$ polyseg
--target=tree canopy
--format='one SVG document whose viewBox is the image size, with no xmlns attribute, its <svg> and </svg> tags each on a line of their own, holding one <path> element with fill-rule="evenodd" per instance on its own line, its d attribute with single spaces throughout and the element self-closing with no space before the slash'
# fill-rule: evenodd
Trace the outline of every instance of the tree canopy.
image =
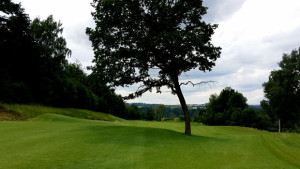
<svg viewBox="0 0 300 169">
<path fill-rule="evenodd" d="M 192 0 L 188 1 L 180 0 L 136 0 L 132 1 L 122 0 L 93 0 L 92 6 L 96 9 L 92 14 L 96 24 L 95 29 L 87 28 L 86 32 L 90 36 L 95 54 L 94 64 L 95 63 L 94 71 L 109 84 L 113 86 L 127 86 L 136 83 L 141 84 L 137 91 L 125 98 L 129 99 L 137 97 L 148 91 L 155 89 L 160 93 L 162 85 L 170 88 L 173 94 L 177 94 L 183 109 L 185 116 L 186 127 L 185 134 L 191 134 L 189 116 L 186 104 L 181 89 L 179 81 L 179 76 L 183 73 L 197 68 L 201 71 L 210 71 L 215 64 L 216 59 L 220 57 L 220 47 L 213 46 L 210 39 L 218 25 L 208 24 L 201 20 L 203 15 L 206 14 L 207 8 L 202 5 L 202 0 Z M 151 76 L 151 70 L 158 69 L 158 76 L 155 77 Z"/>
<path fill-rule="evenodd" d="M 52 15 L 50 15 L 44 20 L 39 19 L 41 18 L 36 18 L 32 21 L 31 26 L 31 34 L 35 41 L 39 46 L 40 48 L 41 56 L 46 64 L 50 64 L 52 68 L 56 69 L 55 68 L 55 66 L 63 66 L 67 64 L 66 56 L 71 56 L 71 50 L 67 48 L 67 44 L 66 41 L 62 35 L 63 31 L 62 25 L 61 23 L 54 20 Z"/>
<path fill-rule="evenodd" d="M 249 106 L 246 103 L 247 99 L 240 93 L 229 87 L 227 87 L 221 91 L 219 95 L 214 94 L 210 96 L 209 101 L 209 102 L 206 106 L 206 110 L 204 114 L 204 124 L 223 125 L 228 125 L 231 118 L 231 114 L 235 111 L 241 111 Z"/>
</svg>

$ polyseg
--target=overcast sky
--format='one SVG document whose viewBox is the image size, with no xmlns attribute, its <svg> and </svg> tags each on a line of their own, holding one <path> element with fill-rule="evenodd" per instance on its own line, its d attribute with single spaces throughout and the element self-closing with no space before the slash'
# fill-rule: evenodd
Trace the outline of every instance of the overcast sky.
<svg viewBox="0 0 300 169">
<path fill-rule="evenodd" d="M 262 83 L 267 81 L 271 71 L 278 68 L 278 64 L 281 60 L 283 53 L 288 53 L 300 46 L 300 0 L 204 0 L 204 5 L 208 7 L 208 13 L 204 16 L 205 21 L 219 25 L 213 37 L 213 44 L 222 48 L 221 58 L 217 60 L 216 65 L 211 72 L 203 73 L 195 70 L 184 74 L 180 78 L 181 82 L 191 80 L 195 82 L 208 81 L 215 81 L 217 82 L 209 85 L 203 85 L 198 87 L 184 86 L 183 89 L 187 104 L 200 104 L 208 102 L 209 96 L 215 93 L 219 94 L 221 90 L 228 86 L 242 93 L 248 100 L 248 104 L 259 104 L 264 97 Z M 63 35 L 67 41 L 67 45 L 72 51 L 72 57 L 68 59 L 71 63 L 77 60 L 84 66 L 92 65 L 93 53 L 90 42 L 85 34 L 85 27 L 93 27 L 94 23 L 90 13 L 93 9 L 90 5 L 91 0 L 13 0 L 14 2 L 21 3 L 27 14 L 29 14 L 31 19 L 38 17 L 43 19 L 52 14 L 55 20 L 60 20 L 63 25 L 64 31 Z M 163 94 L 147 93 L 141 97 L 127 102 L 136 102 L 166 104 L 179 104 L 177 96 L 171 95 L 168 90 L 164 90 Z M 134 86 L 129 88 L 118 88 L 117 93 L 125 95 L 136 90 L 138 86 Z"/>
</svg>

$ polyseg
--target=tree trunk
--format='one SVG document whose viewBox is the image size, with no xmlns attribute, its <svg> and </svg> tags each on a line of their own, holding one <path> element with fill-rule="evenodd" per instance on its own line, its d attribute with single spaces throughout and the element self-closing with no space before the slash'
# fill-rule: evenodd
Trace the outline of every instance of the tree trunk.
<svg viewBox="0 0 300 169">
<path fill-rule="evenodd" d="M 281 130 L 281 122 L 279 118 L 278 122 L 279 126 L 278 132 L 279 131 L 280 134 Z"/>
<path fill-rule="evenodd" d="M 181 90 L 181 86 L 180 88 L 178 77 L 174 77 L 173 80 L 173 82 L 175 86 L 176 93 L 179 99 L 182 109 L 184 113 L 185 121 L 185 134 L 187 135 L 191 135 L 191 134 L 190 117 L 188 109 L 183 95 Z"/>
</svg>

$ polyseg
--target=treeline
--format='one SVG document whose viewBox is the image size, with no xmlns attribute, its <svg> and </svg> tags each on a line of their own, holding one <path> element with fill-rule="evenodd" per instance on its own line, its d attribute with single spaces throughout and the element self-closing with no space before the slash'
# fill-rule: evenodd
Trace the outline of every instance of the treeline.
<svg viewBox="0 0 300 169">
<path fill-rule="evenodd" d="M 0 53 L 1 57 L 0 66 L 0 101 L 7 103 L 34 103 L 62 107 L 69 107 L 89 109 L 117 115 L 121 117 L 125 117 L 125 105 L 122 98 L 114 93 L 114 91 L 105 85 L 97 75 L 93 72 L 88 76 L 79 63 L 68 63 L 66 58 L 71 56 L 71 50 L 67 48 L 66 41 L 62 35 L 63 31 L 62 24 L 55 21 L 51 15 L 44 20 L 37 18 L 31 21 L 20 4 L 16 4 L 8 0 L 2 0 L 0 3 Z"/>
<path fill-rule="evenodd" d="M 130 104 L 126 104 L 126 114 L 125 118 L 127 119 L 134 120 L 140 120 L 161 121 L 164 117 L 164 115 L 166 111 L 166 107 L 163 105 L 155 105 L 143 107 L 142 108 L 137 106 L 138 105 Z"/>
<path fill-rule="evenodd" d="M 182 108 L 179 106 L 172 106 L 160 104 L 144 104 L 135 103 L 131 104 L 127 104 L 126 106 L 127 114 L 127 119 L 140 120 L 147 120 L 164 121 L 171 120 L 169 121 L 180 120 L 181 117 L 182 119 L 183 113 Z M 193 107 L 195 108 L 190 108 L 189 111 L 191 117 L 202 109 L 201 107 L 196 107 L 198 108 Z"/>
<path fill-rule="evenodd" d="M 182 108 L 179 106 L 173 106 L 163 105 L 159 105 L 153 104 L 155 105 L 148 104 L 150 105 L 144 105 L 139 107 L 139 110 L 142 114 L 146 114 L 151 111 L 154 111 L 158 108 L 156 107 L 164 106 L 164 111 L 162 113 L 162 118 L 169 119 L 179 118 L 183 113 Z M 200 111 L 201 107 L 189 107 L 189 111 L 191 118 L 196 112 Z"/>
</svg>

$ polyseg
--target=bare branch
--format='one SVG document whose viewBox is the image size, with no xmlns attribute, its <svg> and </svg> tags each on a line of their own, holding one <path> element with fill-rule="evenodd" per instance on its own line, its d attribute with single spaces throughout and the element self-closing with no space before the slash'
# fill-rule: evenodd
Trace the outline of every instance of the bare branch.
<svg viewBox="0 0 300 169">
<path fill-rule="evenodd" d="M 198 83 L 194 83 L 191 81 L 189 81 L 187 82 L 183 83 L 185 82 L 180 83 L 180 86 L 185 85 L 191 84 L 193 87 L 199 85 L 199 86 L 203 84 L 206 84 L 210 86 L 211 88 L 210 83 L 216 83 L 216 81 L 203 81 Z"/>
</svg>

